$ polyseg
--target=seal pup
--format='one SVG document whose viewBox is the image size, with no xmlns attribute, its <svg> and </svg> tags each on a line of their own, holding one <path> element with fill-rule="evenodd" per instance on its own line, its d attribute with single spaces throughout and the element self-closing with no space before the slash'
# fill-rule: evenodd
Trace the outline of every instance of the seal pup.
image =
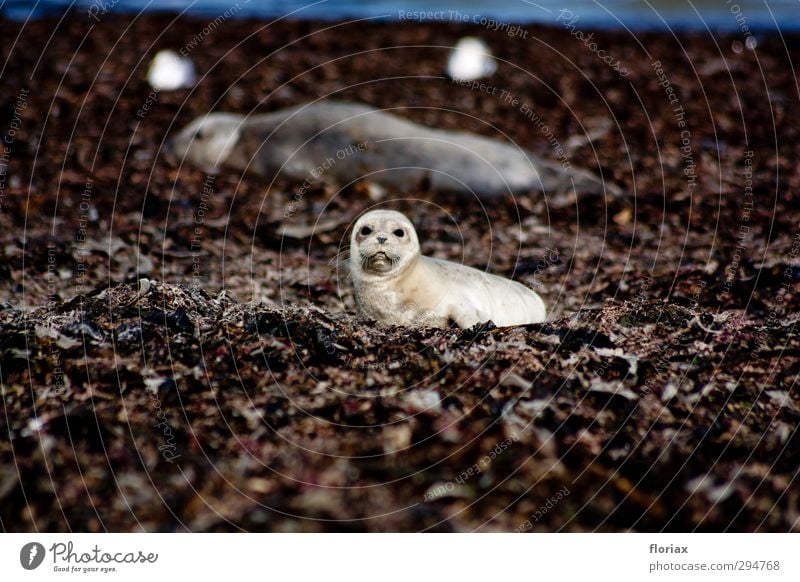
<svg viewBox="0 0 800 582">
<path fill-rule="evenodd" d="M 167 143 L 167 149 L 190 164 L 209 172 L 216 172 L 225 167 L 274 179 L 279 175 L 298 182 L 325 180 L 341 187 L 362 179 L 383 187 L 406 192 L 420 189 L 470 194 L 484 198 L 531 192 L 569 192 L 574 187 L 578 193 L 619 193 L 619 189 L 587 171 L 564 168 L 559 164 L 541 159 L 511 144 L 464 132 L 433 129 L 366 105 L 332 101 L 322 101 L 266 114 L 245 116 L 228 113 L 211 113 L 194 120 Z"/>
<path fill-rule="evenodd" d="M 545 306 L 538 294 L 519 283 L 460 264 L 422 255 L 416 231 L 409 219 L 400 212 L 384 210 L 366 212 L 356 222 L 351 235 L 350 265 L 358 310 L 361 315 L 374 320 L 381 325 L 397 325 L 427 327 L 446 327 L 452 321 L 462 328 L 470 328 L 476 324 L 491 321 L 498 326 L 509 326 L 543 322 L 546 316 Z"/>
</svg>

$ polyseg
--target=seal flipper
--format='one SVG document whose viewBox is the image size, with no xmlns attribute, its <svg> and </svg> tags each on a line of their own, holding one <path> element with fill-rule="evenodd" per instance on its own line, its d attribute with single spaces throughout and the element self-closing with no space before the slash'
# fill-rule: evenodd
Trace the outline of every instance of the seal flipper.
<svg viewBox="0 0 800 582">
<path fill-rule="evenodd" d="M 617 197 L 622 196 L 622 190 L 614 184 L 589 171 L 570 167 L 566 169 L 562 164 L 544 160 L 529 154 L 529 158 L 536 168 L 540 176 L 542 187 L 545 192 L 561 193 L 574 191 L 578 193 L 598 195 L 607 194 Z"/>
</svg>

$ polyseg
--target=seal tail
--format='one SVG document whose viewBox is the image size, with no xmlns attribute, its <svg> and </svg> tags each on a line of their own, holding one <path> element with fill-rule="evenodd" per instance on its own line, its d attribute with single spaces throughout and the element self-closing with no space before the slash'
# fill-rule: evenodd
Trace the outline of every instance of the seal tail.
<svg viewBox="0 0 800 582">
<path fill-rule="evenodd" d="M 607 194 L 616 197 L 621 197 L 623 193 L 621 188 L 607 180 L 589 171 L 575 168 L 566 168 L 560 164 L 542 160 L 534 160 L 538 171 L 543 189 L 547 192 L 567 192 L 573 190 L 577 193 L 597 195 Z"/>
</svg>

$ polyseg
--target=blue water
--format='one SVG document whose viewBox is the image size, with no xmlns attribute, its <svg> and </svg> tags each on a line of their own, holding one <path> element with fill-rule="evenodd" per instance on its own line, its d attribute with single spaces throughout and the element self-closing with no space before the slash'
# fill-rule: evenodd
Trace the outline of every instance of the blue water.
<svg viewBox="0 0 800 582">
<path fill-rule="evenodd" d="M 236 17 L 274 18 L 290 14 L 295 18 L 334 20 L 365 17 L 389 19 L 442 20 L 480 20 L 484 18 L 506 22 L 555 24 L 559 17 L 565 18 L 567 9 L 585 26 L 616 28 L 626 27 L 636 30 L 673 28 L 687 30 L 722 30 L 745 33 L 748 29 L 765 30 L 800 30 L 800 0 L 489 0 L 310 0 L 306 1 L 288 0 L 86 0 L 64 1 L 60 0 L 0 0 L 0 13 L 10 18 L 21 19 L 62 13 L 69 5 L 86 14 L 91 10 L 103 10 L 108 13 L 150 11 L 184 11 L 200 16 L 218 16 L 235 6 Z"/>
</svg>

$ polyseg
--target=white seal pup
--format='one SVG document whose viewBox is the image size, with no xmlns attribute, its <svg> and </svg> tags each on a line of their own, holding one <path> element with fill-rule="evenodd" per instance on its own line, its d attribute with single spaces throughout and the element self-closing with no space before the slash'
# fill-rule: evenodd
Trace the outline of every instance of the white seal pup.
<svg viewBox="0 0 800 582">
<path fill-rule="evenodd" d="M 297 182 L 322 180 L 342 187 L 361 179 L 397 191 L 407 192 L 421 189 L 464 193 L 485 198 L 538 191 L 558 193 L 574 189 L 580 193 L 619 193 L 619 189 L 589 172 L 565 168 L 556 163 L 540 159 L 512 144 L 468 133 L 433 129 L 362 104 L 323 101 L 267 114 L 246 116 L 227 113 L 212 113 L 194 120 L 168 142 L 167 148 L 181 159 L 208 172 L 215 172 L 224 167 L 261 175 L 271 180 L 280 175 Z"/>
<path fill-rule="evenodd" d="M 479 323 L 491 321 L 498 326 L 509 326 L 543 322 L 546 316 L 545 304 L 538 294 L 519 283 L 460 264 L 421 255 L 419 241 L 414 227 L 407 217 L 397 211 L 377 210 L 362 215 L 356 222 L 351 236 L 350 265 L 357 305 L 360 314 L 383 325 L 395 325 L 433 327 L 446 327 L 452 321 L 464 329 Z"/>
</svg>

